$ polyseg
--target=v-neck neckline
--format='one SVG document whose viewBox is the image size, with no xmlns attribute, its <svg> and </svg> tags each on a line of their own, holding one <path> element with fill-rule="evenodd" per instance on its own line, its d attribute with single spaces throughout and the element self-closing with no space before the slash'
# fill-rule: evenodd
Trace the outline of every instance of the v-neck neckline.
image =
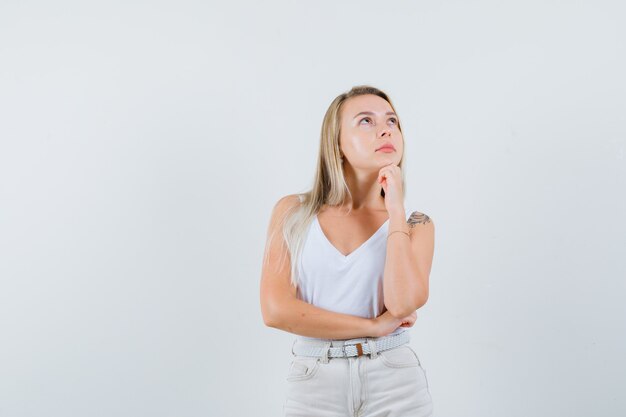
<svg viewBox="0 0 626 417">
<path fill-rule="evenodd" d="M 389 221 L 389 218 L 365 241 L 362 243 L 355 249 L 351 252 L 349 254 L 345 255 L 336 248 L 330 241 L 325 234 L 319 222 L 317 213 L 314 217 L 314 221 L 320 234 L 323 239 L 332 250 L 341 258 L 345 260 L 351 259 L 354 256 L 359 252 L 373 240 L 382 231 Z"/>
</svg>

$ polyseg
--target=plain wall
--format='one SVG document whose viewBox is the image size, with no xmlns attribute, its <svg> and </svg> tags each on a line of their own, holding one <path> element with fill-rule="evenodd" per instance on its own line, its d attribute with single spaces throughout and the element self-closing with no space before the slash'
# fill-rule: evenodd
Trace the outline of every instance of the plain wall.
<svg viewBox="0 0 626 417">
<path fill-rule="evenodd" d="M 0 417 L 280 416 L 294 335 L 264 326 L 260 311 L 259 286 L 262 257 L 271 208 L 281 196 L 308 190 L 312 183 L 323 114 L 334 97 L 357 84 L 372 84 L 390 94 L 403 125 L 406 144 L 407 202 L 435 221 L 436 240 L 429 301 L 418 313 L 411 340 L 427 372 L 437 417 L 626 416 L 626 264 L 626 82 L 624 3 L 616 1 L 530 1 L 398 1 L 134 2 L 2 1 L 0 10 Z"/>
</svg>

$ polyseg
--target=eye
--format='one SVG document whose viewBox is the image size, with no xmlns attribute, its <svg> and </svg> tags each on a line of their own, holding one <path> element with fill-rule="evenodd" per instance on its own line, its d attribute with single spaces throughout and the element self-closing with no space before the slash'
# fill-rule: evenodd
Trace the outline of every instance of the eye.
<svg viewBox="0 0 626 417">
<path fill-rule="evenodd" d="M 391 120 L 395 123 L 393 124 L 397 124 L 397 119 L 395 118 L 391 118 L 388 120 Z"/>
<path fill-rule="evenodd" d="M 372 120 L 368 117 L 365 117 L 361 119 L 360 122 L 361 122 L 365 120 Z"/>
</svg>

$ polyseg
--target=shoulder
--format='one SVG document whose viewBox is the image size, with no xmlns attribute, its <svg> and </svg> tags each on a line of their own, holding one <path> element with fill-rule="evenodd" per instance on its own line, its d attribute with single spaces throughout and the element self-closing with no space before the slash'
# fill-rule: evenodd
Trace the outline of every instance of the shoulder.
<svg viewBox="0 0 626 417">
<path fill-rule="evenodd" d="M 407 212 L 408 216 L 407 221 L 409 228 L 409 235 L 412 246 L 416 252 L 422 255 L 431 253 L 431 258 L 434 247 L 435 233 L 434 222 L 430 216 L 420 211 L 412 210 Z"/>
<path fill-rule="evenodd" d="M 280 198 L 275 204 L 273 208 L 274 212 L 283 212 L 281 213 L 287 212 L 301 205 L 304 197 L 300 194 L 291 194 Z"/>
<path fill-rule="evenodd" d="M 410 229 L 411 233 L 418 230 L 429 230 L 430 232 L 434 232 L 434 221 L 430 216 L 423 212 L 410 209 L 412 210 L 407 210 L 407 223 Z"/>
<path fill-rule="evenodd" d="M 302 194 L 291 194 L 280 198 L 274 205 L 272 212 L 272 223 L 279 223 L 292 211 L 302 205 L 303 198 L 304 198 Z"/>
<path fill-rule="evenodd" d="M 411 226 L 413 226 L 419 224 L 424 224 L 433 223 L 433 221 L 431 217 L 424 213 L 419 211 L 409 211 L 408 214 L 407 223 Z"/>
</svg>

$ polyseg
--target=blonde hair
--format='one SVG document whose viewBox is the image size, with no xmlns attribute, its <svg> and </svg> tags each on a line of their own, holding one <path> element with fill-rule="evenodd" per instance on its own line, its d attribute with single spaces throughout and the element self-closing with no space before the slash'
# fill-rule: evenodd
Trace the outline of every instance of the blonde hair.
<svg viewBox="0 0 626 417">
<path fill-rule="evenodd" d="M 331 206 L 341 205 L 345 200 L 347 195 L 352 195 L 346 182 L 342 165 L 339 147 L 341 120 L 340 114 L 343 104 L 350 98 L 362 95 L 371 94 L 379 96 L 388 102 L 397 116 L 397 127 L 402 132 L 399 117 L 388 95 L 379 89 L 368 85 L 359 85 L 352 88 L 347 92 L 341 94 L 332 101 L 325 114 L 321 128 L 320 145 L 317 167 L 312 187 L 310 191 L 298 194 L 301 204 L 293 207 L 285 213 L 282 225 L 282 235 L 285 241 L 291 262 L 291 284 L 297 288 L 298 284 L 298 272 L 297 263 L 304 241 L 304 235 L 313 218 L 324 204 Z M 405 187 L 404 170 L 402 170 L 403 176 L 402 181 L 403 195 L 405 195 Z M 405 153 L 404 151 L 398 166 L 403 167 Z M 267 262 L 269 250 L 265 251 L 264 262 Z M 273 237 L 273 233 L 268 240 L 268 248 Z M 384 198 L 384 190 L 380 193 Z M 281 266 L 283 257 L 281 255 Z"/>
</svg>

